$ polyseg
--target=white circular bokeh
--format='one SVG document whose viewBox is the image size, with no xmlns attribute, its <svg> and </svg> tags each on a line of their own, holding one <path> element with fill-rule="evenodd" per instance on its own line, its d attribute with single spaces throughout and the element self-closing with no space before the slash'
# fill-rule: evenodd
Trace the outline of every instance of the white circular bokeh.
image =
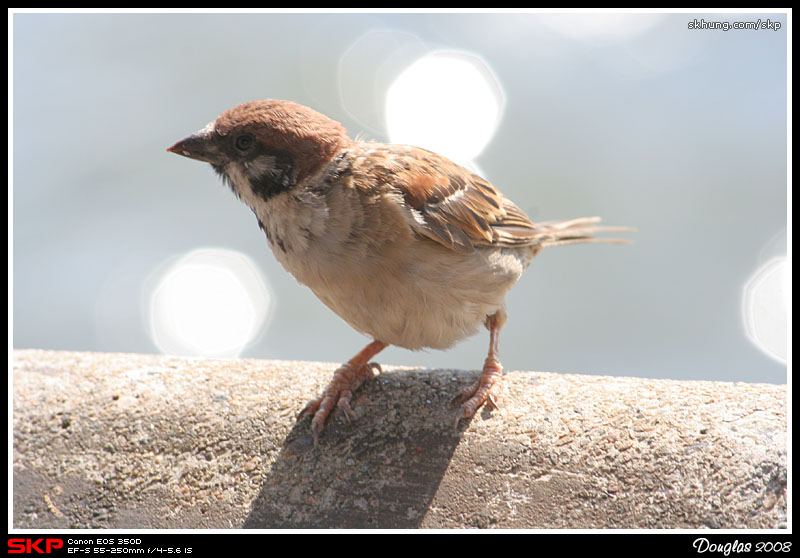
<svg viewBox="0 0 800 558">
<path fill-rule="evenodd" d="M 787 359 L 787 320 L 791 286 L 790 285 L 788 258 L 782 257 L 772 259 L 759 269 L 746 284 L 744 291 L 744 322 L 748 337 L 762 350 L 773 357 L 785 363 Z"/>
<path fill-rule="evenodd" d="M 389 140 L 393 143 L 408 144 L 428 149 L 446 156 L 460 164 L 470 164 L 481 152 L 490 141 L 499 123 L 504 104 L 504 94 L 498 81 L 487 64 L 477 56 L 458 51 L 435 51 L 418 59 L 403 71 L 389 87 L 386 98 L 386 124 Z"/>
<path fill-rule="evenodd" d="M 219 249 L 200 249 L 183 256 L 169 266 L 158 278 L 149 296 L 149 325 L 152 339 L 162 352 L 170 354 L 217 357 L 237 356 L 258 334 L 266 322 L 271 303 L 271 296 L 263 276 L 248 257 L 234 251 Z"/>
</svg>

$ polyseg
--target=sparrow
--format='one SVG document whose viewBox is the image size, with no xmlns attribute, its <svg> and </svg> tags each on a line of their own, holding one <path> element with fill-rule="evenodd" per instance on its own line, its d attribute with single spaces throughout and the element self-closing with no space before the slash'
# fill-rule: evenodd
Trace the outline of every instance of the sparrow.
<svg viewBox="0 0 800 558">
<path fill-rule="evenodd" d="M 337 369 L 321 396 L 309 402 L 298 417 L 311 416 L 311 429 L 315 444 L 331 412 L 338 406 L 348 420 L 354 417 L 350 403 L 353 392 L 381 367 L 369 361 L 390 344 L 408 349 L 446 349 L 477 332 L 482 324 L 489 332 L 489 351 L 478 380 L 457 397 L 460 406 L 454 422 L 471 417 L 485 404 L 497 407 L 494 389 L 502 373 L 499 351 L 500 332 L 507 319 L 505 297 L 537 254 L 546 247 L 592 242 L 627 242 L 619 238 L 595 237 L 595 233 L 629 230 L 625 227 L 599 227 L 597 217 L 533 223 L 526 214 L 488 181 L 437 153 L 418 147 L 350 139 L 343 125 L 308 107 L 286 100 L 249 101 L 226 111 L 202 129 L 170 146 L 167 151 L 208 163 L 241 201 L 252 209 L 272 251 L 282 266 L 352 327 L 373 341 Z"/>
</svg>

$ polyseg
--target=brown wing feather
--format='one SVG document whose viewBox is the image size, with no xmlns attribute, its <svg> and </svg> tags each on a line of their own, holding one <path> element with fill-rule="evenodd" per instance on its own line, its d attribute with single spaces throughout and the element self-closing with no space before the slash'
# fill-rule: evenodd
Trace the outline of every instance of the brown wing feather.
<svg viewBox="0 0 800 558">
<path fill-rule="evenodd" d="M 458 252 L 470 252 L 477 246 L 515 247 L 535 245 L 543 247 L 586 242 L 628 242 L 618 238 L 595 238 L 594 233 L 631 231 L 629 227 L 607 227 L 597 225 L 598 217 L 579 218 L 570 220 L 533 223 L 524 212 L 484 179 L 438 154 L 417 147 L 376 143 L 364 145 L 362 155 L 367 159 L 358 166 L 365 169 L 368 175 L 363 183 L 384 185 L 399 193 L 409 213 L 408 222 L 415 232 Z"/>
<path fill-rule="evenodd" d="M 388 184 L 399 192 L 412 215 L 410 222 L 416 232 L 454 250 L 468 252 L 476 246 L 514 246 L 533 243 L 539 231 L 521 210 L 484 179 L 438 154 L 416 147 L 376 144 L 368 153 L 368 165 L 373 179 Z"/>
</svg>

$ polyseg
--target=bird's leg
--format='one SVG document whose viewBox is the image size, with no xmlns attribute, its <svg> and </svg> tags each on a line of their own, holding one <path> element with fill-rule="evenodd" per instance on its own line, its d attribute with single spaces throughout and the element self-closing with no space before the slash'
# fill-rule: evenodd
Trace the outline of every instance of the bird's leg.
<svg viewBox="0 0 800 558">
<path fill-rule="evenodd" d="M 353 392 L 367 380 L 373 377 L 373 368 L 381 369 L 377 363 L 369 363 L 370 359 L 389 345 L 379 341 L 373 341 L 355 356 L 337 369 L 321 397 L 311 400 L 302 411 L 298 418 L 308 415 L 313 415 L 311 427 L 315 445 L 329 415 L 337 405 L 341 409 L 348 420 L 353 418 L 353 412 L 350 406 L 350 400 Z"/>
<path fill-rule="evenodd" d="M 495 395 L 492 390 L 502 375 L 502 366 L 499 359 L 499 342 L 500 330 L 508 317 L 504 309 L 501 309 L 493 315 L 487 317 L 484 323 L 490 334 L 490 343 L 488 355 L 485 361 L 481 375 L 473 385 L 463 391 L 458 398 L 462 404 L 455 422 L 455 427 L 458 428 L 459 421 L 464 418 L 472 417 L 484 404 L 488 403 L 494 408 L 498 407 Z"/>
</svg>

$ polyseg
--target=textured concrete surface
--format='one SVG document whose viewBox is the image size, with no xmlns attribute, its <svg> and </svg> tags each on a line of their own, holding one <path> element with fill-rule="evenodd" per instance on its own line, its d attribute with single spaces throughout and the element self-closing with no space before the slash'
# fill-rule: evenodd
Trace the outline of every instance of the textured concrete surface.
<svg viewBox="0 0 800 558">
<path fill-rule="evenodd" d="M 334 364 L 244 360 L 213 360 L 140 355 L 18 350 L 13 354 L 13 527 L 22 528 L 775 528 L 786 527 L 786 386 L 656 380 L 508 371 L 501 389 L 501 410 L 484 411 L 454 432 L 452 398 L 478 373 L 390 367 L 354 395 L 355 420 L 347 424 L 337 411 L 315 448 L 311 442 L 308 417 L 296 423 L 295 414 L 328 383 Z"/>
</svg>

